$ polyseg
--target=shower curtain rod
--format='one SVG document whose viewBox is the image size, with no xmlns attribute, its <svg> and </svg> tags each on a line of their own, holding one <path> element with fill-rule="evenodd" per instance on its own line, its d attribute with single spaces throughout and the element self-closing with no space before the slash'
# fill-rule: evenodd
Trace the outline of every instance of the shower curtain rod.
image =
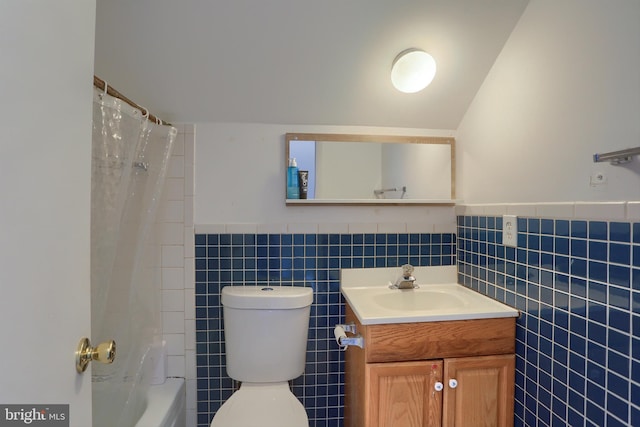
<svg viewBox="0 0 640 427">
<path fill-rule="evenodd" d="M 120 99 L 128 104 L 144 113 L 148 113 L 148 119 L 161 125 L 173 126 L 167 122 L 160 119 L 152 114 L 145 108 L 137 104 L 116 90 L 111 86 L 107 84 L 107 94 L 116 98 Z M 104 91 L 105 89 L 105 81 L 94 75 L 94 86 Z"/>
</svg>

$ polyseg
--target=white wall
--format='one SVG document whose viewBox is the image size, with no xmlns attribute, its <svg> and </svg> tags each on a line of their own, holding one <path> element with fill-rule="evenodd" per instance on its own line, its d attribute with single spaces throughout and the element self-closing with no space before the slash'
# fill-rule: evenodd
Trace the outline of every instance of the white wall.
<svg viewBox="0 0 640 427">
<path fill-rule="evenodd" d="M 207 231 L 197 226 L 215 225 L 224 227 L 215 230 L 232 230 L 236 232 L 369 232 L 384 231 L 405 232 L 430 232 L 436 227 L 454 227 L 455 221 L 453 207 L 417 206 L 285 206 L 285 176 L 286 170 L 284 134 L 289 132 L 395 134 L 426 136 L 454 136 L 454 131 L 439 130 L 356 127 L 300 126 L 234 123 L 197 123 L 197 136 L 196 141 L 194 219 L 196 230 Z"/>
<path fill-rule="evenodd" d="M 317 176 L 321 178 L 316 181 L 316 197 L 330 199 L 370 199 L 374 197 L 374 190 L 382 187 L 380 169 L 382 152 L 380 144 L 364 144 L 357 142 L 325 142 L 316 144 L 316 152 Z"/>
<path fill-rule="evenodd" d="M 383 179 L 383 188 L 399 188 L 406 187 L 406 197 L 416 199 L 446 199 L 451 198 L 452 185 L 451 180 L 451 146 L 447 144 L 384 144 L 383 151 L 382 173 Z M 388 198 L 401 198 L 402 191 L 387 194 Z M 396 167 L 403 164 L 402 168 Z"/>
<path fill-rule="evenodd" d="M 613 166 L 607 163 L 593 163 L 592 154 L 640 146 L 640 2 L 636 0 L 532 0 L 463 119 L 457 134 L 459 198 L 468 203 L 640 200 L 640 161 L 637 157 L 628 166 Z M 590 175 L 601 171 L 607 178 L 607 185 L 590 187 Z"/>
</svg>

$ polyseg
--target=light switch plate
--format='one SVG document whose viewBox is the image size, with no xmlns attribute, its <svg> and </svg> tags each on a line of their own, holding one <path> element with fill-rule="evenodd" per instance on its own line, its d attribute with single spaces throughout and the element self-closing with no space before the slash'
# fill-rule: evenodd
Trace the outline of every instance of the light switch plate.
<svg viewBox="0 0 640 427">
<path fill-rule="evenodd" d="M 503 215 L 503 242 L 502 240 L 503 245 L 513 247 L 517 247 L 517 215 Z"/>
</svg>

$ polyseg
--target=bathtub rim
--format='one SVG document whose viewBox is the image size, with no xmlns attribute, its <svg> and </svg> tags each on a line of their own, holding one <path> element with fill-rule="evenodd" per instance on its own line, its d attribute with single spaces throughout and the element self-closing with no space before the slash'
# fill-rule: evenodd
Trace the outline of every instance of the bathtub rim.
<svg viewBox="0 0 640 427">
<path fill-rule="evenodd" d="M 186 413 L 186 386 L 184 378 L 167 378 L 163 384 L 149 386 L 147 394 L 146 407 L 141 417 L 134 426 L 136 427 L 160 427 L 179 426 L 184 425 Z M 177 418 L 182 416 L 182 419 Z"/>
</svg>

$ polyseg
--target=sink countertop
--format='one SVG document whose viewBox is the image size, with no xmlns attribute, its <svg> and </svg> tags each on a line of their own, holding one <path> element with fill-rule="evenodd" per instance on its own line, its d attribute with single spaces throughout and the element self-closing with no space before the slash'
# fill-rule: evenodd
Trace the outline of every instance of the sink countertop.
<svg viewBox="0 0 640 427">
<path fill-rule="evenodd" d="M 457 271 L 455 266 L 441 266 L 439 267 L 415 267 L 413 275 L 420 288 L 404 290 L 392 289 L 388 287 L 401 273 L 401 267 L 387 268 L 347 269 L 341 270 L 341 292 L 362 325 L 401 323 L 447 321 L 511 317 L 518 317 L 519 311 L 509 306 L 456 283 Z"/>
</svg>

